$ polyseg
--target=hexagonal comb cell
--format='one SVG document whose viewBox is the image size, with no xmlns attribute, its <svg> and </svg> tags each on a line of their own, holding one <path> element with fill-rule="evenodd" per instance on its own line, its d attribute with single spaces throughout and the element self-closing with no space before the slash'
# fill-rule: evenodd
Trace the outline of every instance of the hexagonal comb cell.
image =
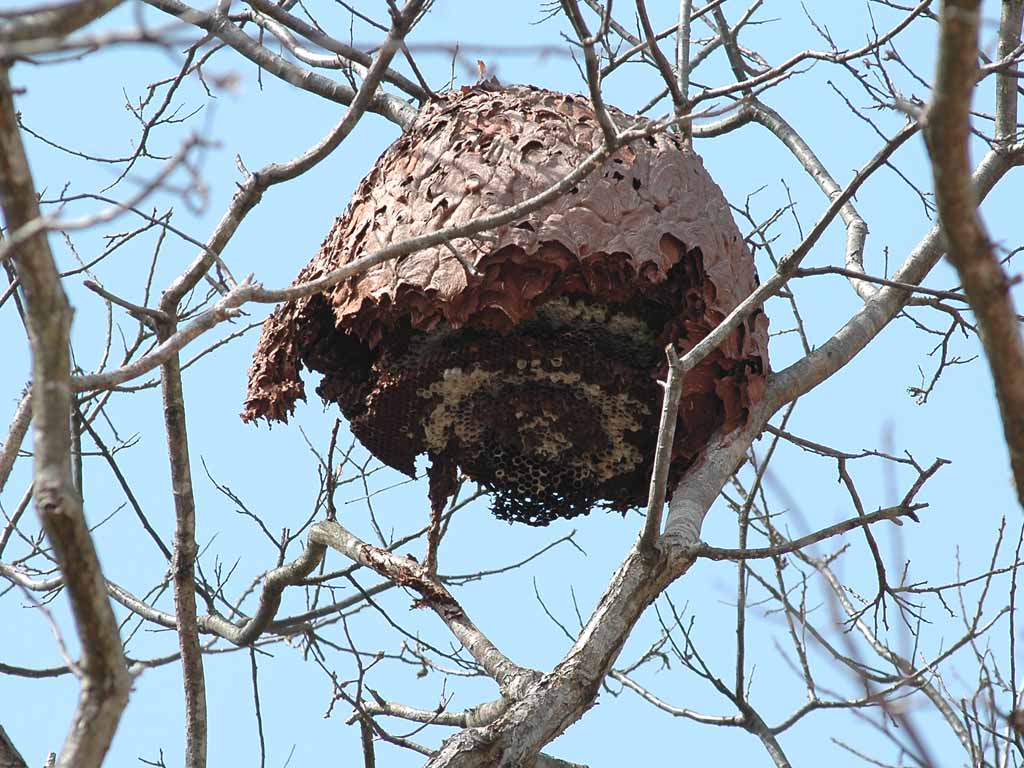
<svg viewBox="0 0 1024 768">
<path fill-rule="evenodd" d="M 757 284 L 753 263 L 721 193 L 696 154 L 671 134 L 656 134 L 622 148 L 568 194 L 482 237 L 456 239 L 451 243 L 474 268 L 471 274 L 446 246 L 432 247 L 376 266 L 314 296 L 281 304 L 267 321 L 254 358 L 243 419 L 286 420 L 305 391 L 299 374 L 304 367 L 323 374 L 317 394 L 338 404 L 358 439 L 384 463 L 412 475 L 418 454 L 430 456 L 431 501 L 437 508 L 454 488 L 459 470 L 491 491 L 495 515 L 537 526 L 588 512 L 596 505 L 621 512 L 645 502 L 655 445 L 667 343 L 684 353 L 708 334 Z M 506 209 L 548 188 L 599 148 L 602 136 L 588 99 L 524 86 L 502 87 L 492 82 L 446 94 L 423 107 L 414 125 L 379 159 L 297 282 L 309 281 L 388 244 Z M 767 319 L 757 311 L 685 378 L 669 479 L 673 482 L 696 460 L 714 431 L 738 428 L 762 392 L 767 369 Z M 643 122 L 611 109 L 613 119 L 623 127 Z"/>
</svg>

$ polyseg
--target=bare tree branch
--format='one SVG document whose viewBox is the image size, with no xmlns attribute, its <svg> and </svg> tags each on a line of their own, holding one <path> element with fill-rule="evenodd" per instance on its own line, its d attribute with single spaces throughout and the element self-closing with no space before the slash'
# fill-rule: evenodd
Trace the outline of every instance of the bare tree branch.
<svg viewBox="0 0 1024 768">
<path fill-rule="evenodd" d="M 336 522 L 324 521 L 312 526 L 310 542 L 326 545 L 355 561 L 380 573 L 395 583 L 412 588 L 421 594 L 424 604 L 434 610 L 473 657 L 497 682 L 506 696 L 516 700 L 536 677 L 536 673 L 515 664 L 497 649 L 472 622 L 458 603 L 441 583 L 414 560 L 402 557 L 365 543 Z"/>
<path fill-rule="evenodd" d="M 20 245 L 15 263 L 25 294 L 26 319 L 33 353 L 34 492 L 36 507 L 63 574 L 75 574 L 65 585 L 82 647 L 80 698 L 60 759 L 60 766 L 87 768 L 101 765 L 128 699 L 130 683 L 120 639 L 90 532 L 71 475 L 71 421 L 72 399 L 69 347 L 72 311 L 61 286 L 57 270 L 45 236 L 40 234 Z M 16 228 L 39 218 L 38 200 L 20 137 L 7 66 L 0 64 L 0 198 L 7 227 Z"/>
<path fill-rule="evenodd" d="M 317 45 L 365 68 L 369 68 L 373 62 L 373 57 L 359 49 L 344 43 L 329 36 L 322 31 L 290 13 L 282 7 L 267 0 L 245 0 L 247 4 L 259 13 L 282 24 L 287 28 L 301 35 Z M 429 98 L 429 94 L 419 85 L 394 70 L 387 68 L 380 80 L 393 84 L 406 93 L 422 102 Z"/>
<path fill-rule="evenodd" d="M 825 343 L 797 362 L 774 375 L 763 399 L 755 409 L 771 414 L 783 403 L 793 400 L 819 384 L 849 362 L 900 310 L 909 298 L 908 292 L 899 288 L 887 287 L 880 290 L 838 331 Z M 943 255 L 946 241 L 937 225 L 918 243 L 894 275 L 893 280 L 898 283 L 918 284 L 925 277 Z M 972 181 L 977 199 L 982 200 L 1014 165 L 1013 159 L 1000 152 L 989 151 L 973 172 Z"/>
<path fill-rule="evenodd" d="M 31 389 L 22 398 L 18 405 L 9 427 L 7 436 L 0 451 L 0 491 L 2 491 L 9 477 L 31 422 L 32 408 L 32 402 Z"/>
<path fill-rule="evenodd" d="M 89 24 L 117 7 L 124 0 L 74 0 L 74 1 L 43 8 L 30 8 L 19 11 L 0 11 L 0 44 L 39 39 L 60 39 Z"/>
<path fill-rule="evenodd" d="M 934 170 L 937 209 L 949 249 L 948 256 L 956 268 L 979 324 L 982 341 L 990 364 L 1019 501 L 1024 507 L 1024 348 L 1009 281 L 994 252 L 978 208 L 978 198 L 970 178 L 969 151 L 971 101 L 976 82 L 978 29 L 980 22 L 980 0 L 945 0 L 942 7 L 938 67 L 932 99 L 925 117 L 927 142 Z M 1016 92 L 1007 97 L 1005 81 L 999 90 L 1003 117 L 999 118 L 997 142 L 1004 146 L 1012 140 L 1016 127 Z M 1021 3 L 1007 4 L 1001 46 L 1012 48 L 1021 40 Z"/>
<path fill-rule="evenodd" d="M 356 93 L 354 88 L 336 82 L 317 73 L 302 69 L 260 45 L 232 23 L 226 16 L 200 11 L 177 0 L 145 0 L 151 6 L 211 33 L 266 70 L 295 86 L 329 99 L 347 105 L 354 101 Z M 373 96 L 367 110 L 377 113 L 403 127 L 409 125 L 415 116 L 416 109 L 408 105 L 399 106 L 400 102 L 381 94 Z"/>
<path fill-rule="evenodd" d="M 561 0 L 563 9 L 570 21 L 578 38 L 584 53 L 587 85 L 592 104 L 604 137 L 605 145 L 611 152 L 617 147 L 617 130 L 606 109 L 601 90 L 601 68 L 595 48 L 596 43 L 607 35 L 610 16 L 607 10 L 603 17 L 601 29 L 595 34 L 591 35 L 576 0 Z"/>
<path fill-rule="evenodd" d="M 207 740 L 207 717 L 204 672 L 196 616 L 196 588 L 195 569 L 198 546 L 196 540 L 196 506 L 192 484 L 184 398 L 179 360 L 176 354 L 163 364 L 161 372 L 163 407 L 176 520 L 172 564 L 175 610 L 182 666 L 185 701 L 185 768 L 203 768 L 206 764 Z M 163 323 L 158 332 L 164 342 L 174 331 L 174 323 Z"/>
<path fill-rule="evenodd" d="M 704 544 L 693 547 L 690 551 L 694 556 L 718 560 L 729 560 L 740 561 L 775 557 L 802 549 L 859 527 L 865 527 L 873 523 L 887 520 L 902 525 L 901 517 L 910 517 L 916 520 L 916 511 L 927 505 L 916 504 L 908 506 L 900 505 L 866 514 L 862 517 L 852 518 L 791 541 L 775 546 L 746 549 L 732 549 L 715 547 Z"/>
<path fill-rule="evenodd" d="M 661 531 L 662 514 L 667 492 L 668 474 L 671 463 L 677 421 L 679 401 L 682 390 L 682 370 L 679 358 L 673 347 L 669 346 L 666 350 L 668 361 L 667 379 L 663 384 L 664 394 L 649 494 L 645 523 L 640 545 L 642 551 L 650 552 Z"/>
<path fill-rule="evenodd" d="M 908 125 L 882 148 L 858 173 L 842 193 L 832 197 L 832 201 L 826 211 L 799 245 L 779 262 L 776 272 L 734 308 L 720 324 L 682 357 L 680 363 L 683 376 L 716 348 L 755 310 L 764 304 L 767 299 L 777 294 L 793 275 L 800 264 L 831 222 L 857 190 L 889 157 L 917 131 L 917 126 Z"/>
</svg>

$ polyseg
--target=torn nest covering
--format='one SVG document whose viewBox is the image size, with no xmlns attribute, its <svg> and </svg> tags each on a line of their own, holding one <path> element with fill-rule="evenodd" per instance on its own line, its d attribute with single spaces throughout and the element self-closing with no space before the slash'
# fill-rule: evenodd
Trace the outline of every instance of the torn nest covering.
<svg viewBox="0 0 1024 768">
<path fill-rule="evenodd" d="M 316 393 L 338 404 L 356 436 L 381 462 L 412 476 L 418 454 L 429 455 L 430 498 L 436 510 L 455 489 L 458 470 L 490 491 L 498 518 L 535 525 L 586 513 L 595 505 L 623 512 L 646 501 L 656 441 L 666 345 L 674 343 L 682 355 L 703 338 L 757 285 L 754 265 L 722 194 L 697 156 L 674 135 L 661 133 L 624 146 L 567 194 L 503 227 L 379 264 L 311 297 L 284 303 L 267 319 L 255 354 L 243 419 L 286 420 L 305 391 L 299 374 L 304 366 L 324 375 Z M 391 243 L 505 210 L 560 181 L 601 144 L 602 134 L 589 99 L 528 87 L 501 87 L 492 82 L 443 95 L 423 108 L 414 125 L 386 151 L 357 189 L 344 216 L 338 218 L 316 257 L 295 279 L 304 283 Z M 762 393 L 767 369 L 767 318 L 758 310 L 684 378 L 670 473 L 670 488 L 699 456 L 713 432 L 738 428 Z M 620 128 L 638 121 L 610 109 Z"/>
</svg>

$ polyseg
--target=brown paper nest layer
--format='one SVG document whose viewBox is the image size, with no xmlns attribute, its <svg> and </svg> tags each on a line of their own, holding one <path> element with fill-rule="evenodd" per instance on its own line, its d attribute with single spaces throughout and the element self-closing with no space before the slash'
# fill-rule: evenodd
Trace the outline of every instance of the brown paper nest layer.
<svg viewBox="0 0 1024 768">
<path fill-rule="evenodd" d="M 721 193 L 695 154 L 673 135 L 659 134 L 624 146 L 587 179 L 555 201 L 485 235 L 452 241 L 475 276 L 443 245 L 378 265 L 312 297 L 284 303 L 267 320 L 254 358 L 243 418 L 286 421 L 303 395 L 302 367 L 324 374 L 317 391 L 324 400 L 336 402 L 359 440 L 384 463 L 412 476 L 417 455 L 429 455 L 430 497 L 436 508 L 454 490 L 458 470 L 490 490 L 497 517 L 537 525 L 587 512 L 596 505 L 623 512 L 646 501 L 658 423 L 667 343 L 686 353 L 757 285 L 753 262 Z M 600 145 L 602 135 L 588 99 L 528 87 L 485 84 L 444 95 L 423 108 L 414 126 L 388 149 L 357 189 L 345 214 L 337 220 L 317 255 L 295 280 L 309 281 L 388 244 L 504 210 L 558 182 Z M 714 431 L 738 428 L 762 393 L 767 369 L 767 318 L 757 311 L 684 379 L 670 478 L 674 482 L 696 459 Z M 620 128 L 636 124 L 636 119 L 611 110 Z"/>
</svg>

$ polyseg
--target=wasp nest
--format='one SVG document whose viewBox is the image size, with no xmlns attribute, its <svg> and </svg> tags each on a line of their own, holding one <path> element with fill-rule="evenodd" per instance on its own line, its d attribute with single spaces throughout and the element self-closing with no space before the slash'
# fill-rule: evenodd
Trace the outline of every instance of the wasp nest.
<svg viewBox="0 0 1024 768">
<path fill-rule="evenodd" d="M 281 304 L 266 322 L 252 365 L 244 419 L 286 420 L 304 394 L 300 373 L 304 366 L 323 375 L 317 394 L 338 404 L 357 438 L 382 462 L 412 476 L 417 455 L 429 455 L 430 497 L 436 509 L 454 488 L 458 469 L 491 491 L 497 517 L 536 525 L 585 513 L 596 505 L 620 511 L 645 503 L 652 466 L 668 343 L 684 353 L 708 334 L 756 285 L 754 266 L 725 201 L 697 155 L 671 134 L 657 134 L 622 148 L 586 179 L 552 203 L 483 235 L 427 249 L 376 266 L 315 296 Z M 379 159 L 297 282 L 308 281 L 388 244 L 505 210 L 560 180 L 601 144 L 602 136 L 589 99 L 527 87 L 503 87 L 490 83 L 444 95 L 423 108 L 415 124 Z M 742 426 L 749 408 L 760 397 L 767 368 L 767 319 L 758 311 L 687 376 L 683 384 L 670 477 L 674 481 L 695 461 L 713 432 Z M 621 126 L 636 122 L 613 110 Z"/>
</svg>

